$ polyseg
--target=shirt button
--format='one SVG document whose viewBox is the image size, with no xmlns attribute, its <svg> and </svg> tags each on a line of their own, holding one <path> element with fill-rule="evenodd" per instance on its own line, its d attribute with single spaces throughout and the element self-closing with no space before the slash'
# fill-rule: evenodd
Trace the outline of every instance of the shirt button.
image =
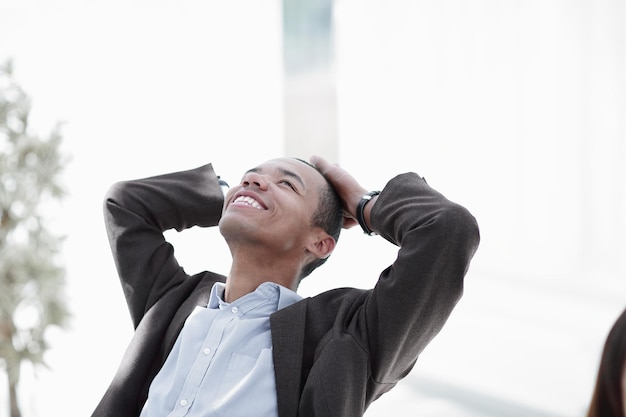
<svg viewBox="0 0 626 417">
<path fill-rule="evenodd" d="M 205 348 L 203 351 L 204 354 L 207 355 L 211 352 L 210 348 Z"/>
<path fill-rule="evenodd" d="M 236 313 L 235 314 L 238 312 L 238 308 L 236 307 L 232 307 L 231 309 L 232 313 Z"/>
<path fill-rule="evenodd" d="M 184 407 L 185 406 L 188 404 L 187 400 L 184 399 L 179 402 L 180 406 Z"/>
</svg>

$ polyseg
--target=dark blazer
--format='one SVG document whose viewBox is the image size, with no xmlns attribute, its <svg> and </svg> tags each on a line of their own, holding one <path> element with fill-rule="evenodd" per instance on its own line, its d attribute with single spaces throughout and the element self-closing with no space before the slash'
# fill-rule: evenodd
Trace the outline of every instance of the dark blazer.
<svg viewBox="0 0 626 417">
<path fill-rule="evenodd" d="M 422 350 L 441 329 L 462 293 L 463 280 L 479 241 L 478 227 L 474 218 L 466 209 L 450 201 L 427 185 L 423 179 L 414 173 L 406 173 L 389 180 L 371 211 L 371 222 L 383 237 L 399 247 L 396 261 L 381 273 L 375 288 L 368 290 L 349 288 L 335 289 L 303 300 L 273 314 L 270 319 L 279 417 L 338 416 L 361 416 L 371 403 L 409 373 Z M 180 231 L 194 226 L 207 227 L 217 225 L 222 212 L 223 195 L 212 167 L 208 164 L 192 170 L 114 184 L 107 193 L 104 204 L 105 222 L 113 255 L 135 328 L 135 333 L 113 380 L 93 415 L 113 417 L 138 416 L 145 401 L 150 383 L 163 364 L 187 317 L 197 305 L 206 306 L 211 288 L 216 281 L 224 281 L 225 277 L 208 271 L 189 276 L 177 263 L 172 246 L 164 239 L 163 230 L 174 229 Z"/>
</svg>

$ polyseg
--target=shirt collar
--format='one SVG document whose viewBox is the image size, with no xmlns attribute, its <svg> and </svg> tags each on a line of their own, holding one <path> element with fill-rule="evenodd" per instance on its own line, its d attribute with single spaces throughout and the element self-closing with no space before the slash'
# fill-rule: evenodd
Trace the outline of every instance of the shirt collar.
<svg viewBox="0 0 626 417">
<path fill-rule="evenodd" d="M 278 310 L 289 306 L 303 299 L 300 295 L 288 288 L 271 283 L 279 288 L 280 292 L 278 307 Z"/>
<path fill-rule="evenodd" d="M 299 294 L 287 288 L 272 282 L 266 282 L 259 285 L 255 291 L 259 296 L 266 298 L 271 297 L 271 293 L 278 289 L 278 296 L 277 311 L 293 304 L 303 299 Z M 207 307 L 211 309 L 220 309 L 230 305 L 230 303 L 225 302 L 223 299 L 226 287 L 225 283 L 217 282 L 213 285 Z"/>
</svg>

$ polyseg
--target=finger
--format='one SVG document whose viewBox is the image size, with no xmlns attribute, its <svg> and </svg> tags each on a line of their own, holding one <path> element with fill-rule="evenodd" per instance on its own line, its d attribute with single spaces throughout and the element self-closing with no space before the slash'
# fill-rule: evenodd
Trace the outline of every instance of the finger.
<svg viewBox="0 0 626 417">
<path fill-rule="evenodd" d="M 358 223 L 356 220 L 351 217 L 344 217 L 342 227 L 345 229 L 349 229 L 357 225 Z"/>
<path fill-rule="evenodd" d="M 313 165 L 319 170 L 324 173 L 326 171 L 330 164 L 323 158 L 317 155 L 312 155 L 314 156 L 311 156 L 309 162 Z"/>
<path fill-rule="evenodd" d="M 335 187 L 341 187 L 344 180 L 349 177 L 348 173 L 337 164 L 332 164 L 325 159 L 319 156 L 315 155 L 310 158 L 310 161 L 331 184 Z"/>
<path fill-rule="evenodd" d="M 350 177 L 348 173 L 342 168 L 337 164 L 331 164 L 329 161 L 317 155 L 310 158 L 310 162 L 321 172 L 324 177 L 336 187 L 341 185 L 346 179 Z"/>
</svg>

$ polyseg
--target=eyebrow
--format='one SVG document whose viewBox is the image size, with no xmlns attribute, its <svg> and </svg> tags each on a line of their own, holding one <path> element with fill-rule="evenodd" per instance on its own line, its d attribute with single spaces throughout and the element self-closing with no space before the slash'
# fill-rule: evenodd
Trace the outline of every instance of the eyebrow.
<svg viewBox="0 0 626 417">
<path fill-rule="evenodd" d="M 304 182 L 300 176 L 294 172 L 290 170 L 283 168 L 279 167 L 277 168 L 276 168 L 281 175 L 287 176 L 292 178 L 298 182 L 301 186 L 301 187 L 305 188 L 305 186 Z M 245 173 L 261 173 L 263 169 L 256 167 L 254 168 L 250 169 Z"/>
</svg>

